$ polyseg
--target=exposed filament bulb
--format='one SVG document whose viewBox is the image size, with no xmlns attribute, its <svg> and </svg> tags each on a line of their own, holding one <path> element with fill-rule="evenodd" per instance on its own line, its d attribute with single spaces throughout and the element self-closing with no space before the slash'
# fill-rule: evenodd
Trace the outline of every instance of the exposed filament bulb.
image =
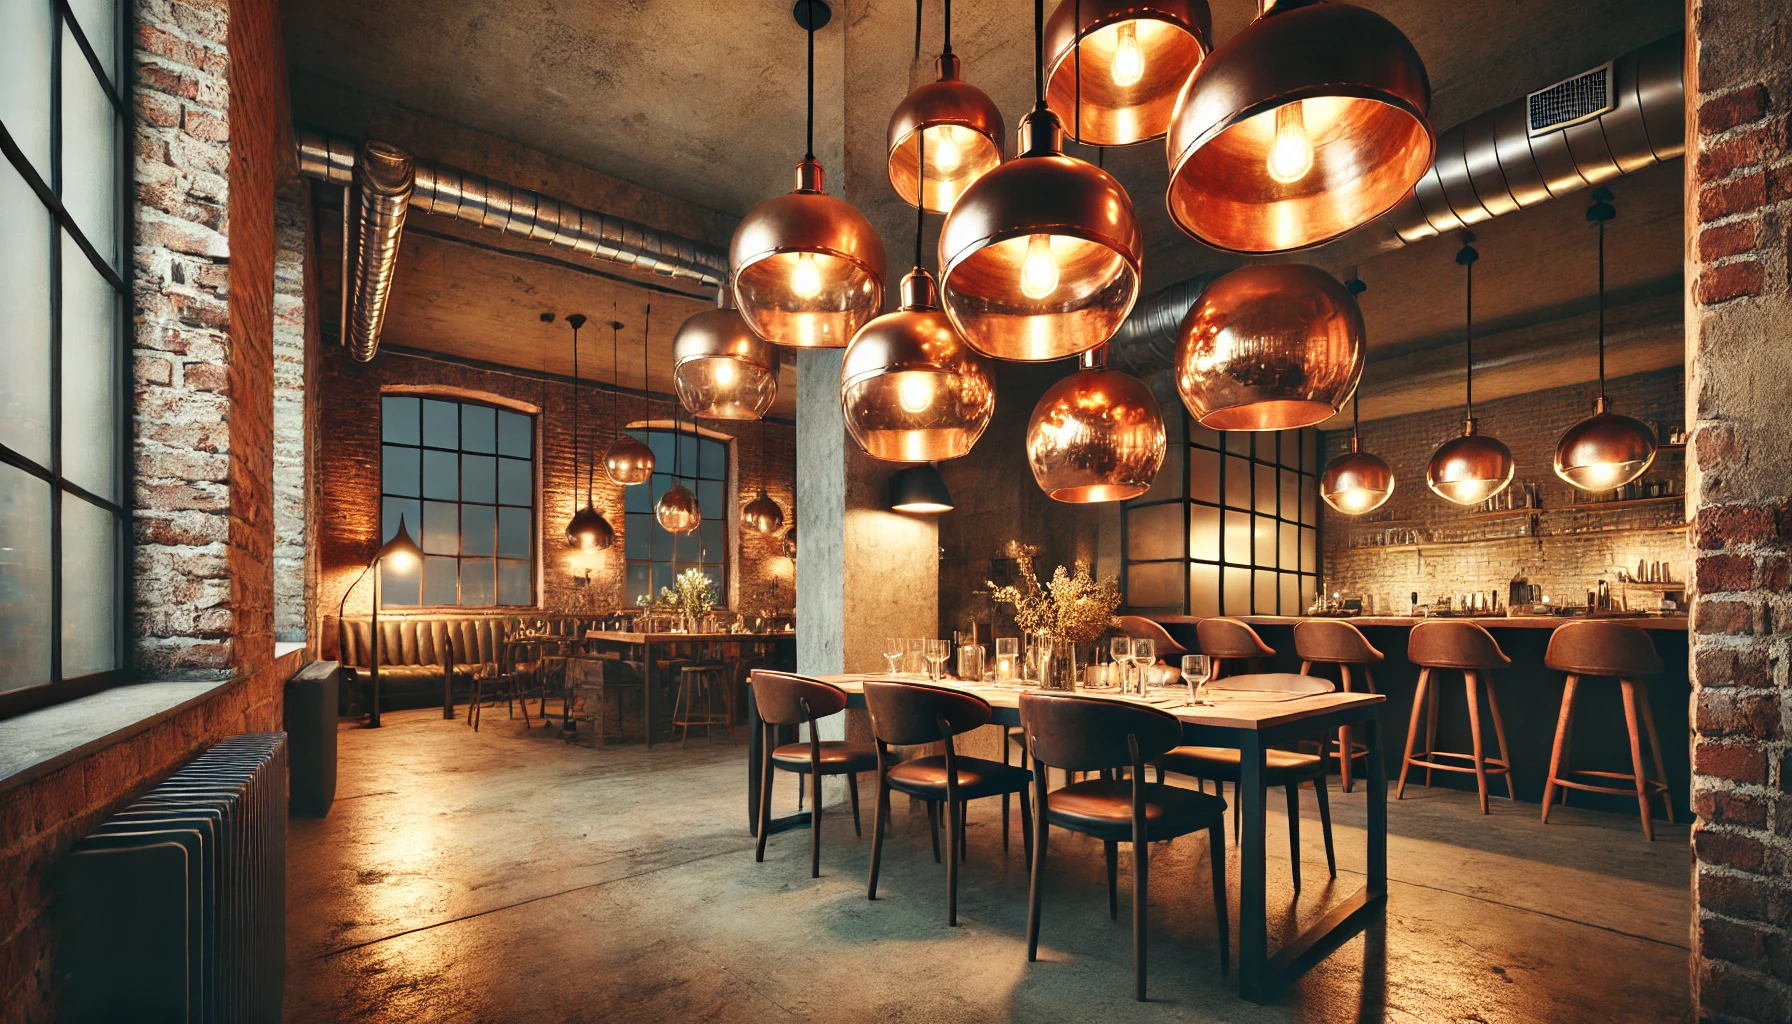
<svg viewBox="0 0 1792 1024">
<path fill-rule="evenodd" d="M 917 372 L 908 372 L 900 375 L 898 386 L 898 399 L 900 408 L 905 412 L 912 414 L 924 412 L 932 405 L 934 388 L 929 374 Z"/>
<path fill-rule="evenodd" d="M 1304 122 L 1303 101 L 1296 100 L 1278 107 L 1275 113 L 1275 132 L 1267 163 L 1268 174 L 1276 181 L 1287 184 L 1299 181 L 1311 170 L 1314 159 L 1313 145 Z"/>
<path fill-rule="evenodd" d="M 1118 38 L 1111 69 L 1111 79 L 1116 86 L 1129 87 L 1139 82 L 1144 74 L 1144 56 L 1138 40 L 1134 21 L 1121 22 L 1117 32 Z"/>
<path fill-rule="evenodd" d="M 802 253 L 798 257 L 789 282 L 791 290 L 798 298 L 810 299 L 818 295 L 822 287 L 822 276 L 813 254 L 809 253 Z"/>
<path fill-rule="evenodd" d="M 1030 236 L 1022 269 L 1020 285 L 1023 295 L 1031 299 L 1044 299 L 1057 289 L 1059 282 L 1059 268 L 1051 249 L 1050 236 L 1045 234 L 1034 234 Z"/>
<path fill-rule="evenodd" d="M 932 173 L 942 176 L 950 176 L 960 168 L 963 158 L 962 148 L 954 138 L 954 126 L 942 126 L 932 130 L 929 137 L 925 138 L 927 163 Z"/>
</svg>

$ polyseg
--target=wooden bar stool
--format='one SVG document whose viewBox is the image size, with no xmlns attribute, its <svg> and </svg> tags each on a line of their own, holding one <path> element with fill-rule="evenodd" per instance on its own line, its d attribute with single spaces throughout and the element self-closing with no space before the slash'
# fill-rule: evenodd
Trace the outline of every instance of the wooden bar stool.
<svg viewBox="0 0 1792 1024">
<path fill-rule="evenodd" d="M 1263 659 L 1274 656 L 1276 652 L 1265 644 L 1249 625 L 1237 619 L 1228 617 L 1209 617 L 1197 623 L 1197 637 L 1201 652 L 1212 659 L 1213 679 L 1225 676 L 1225 662 L 1243 663 L 1247 672 L 1263 672 Z"/>
<path fill-rule="evenodd" d="M 1338 666 L 1341 688 L 1345 692 L 1353 692 L 1352 666 L 1361 670 L 1364 692 L 1377 693 L 1370 666 L 1383 660 L 1385 656 L 1370 643 L 1356 627 L 1346 622 L 1330 619 L 1307 619 L 1297 624 L 1294 630 L 1296 653 L 1302 660 L 1301 675 L 1310 675 L 1313 664 L 1334 664 Z M 1352 729 L 1348 726 L 1340 727 L 1337 750 L 1342 792 L 1351 793 L 1353 764 L 1356 759 L 1368 757 L 1367 745 L 1352 742 Z M 1322 759 L 1330 753 L 1331 740 L 1320 743 L 1320 755 Z"/>
<path fill-rule="evenodd" d="M 1563 625 L 1553 631 L 1544 661 L 1548 667 L 1567 674 L 1542 807 L 1542 820 L 1546 823 L 1559 786 L 1565 803 L 1567 789 L 1623 795 L 1635 793 L 1646 839 L 1653 840 L 1649 792 L 1661 793 L 1668 822 L 1673 823 L 1672 800 L 1651 708 L 1640 677 L 1660 673 L 1665 669 L 1647 632 L 1629 624 L 1605 621 L 1581 621 Z M 1566 764 L 1573 721 L 1573 704 L 1579 682 L 1585 676 L 1616 678 L 1621 688 L 1633 771 L 1629 773 L 1569 768 Z M 1643 762 L 1638 729 L 1639 705 L 1658 779 L 1648 779 Z M 1629 787 L 1621 788 L 1571 780 L 1569 774 L 1631 782 Z"/>
<path fill-rule="evenodd" d="M 1517 800 L 1509 762 L 1509 751 L 1491 678 L 1484 678 L 1484 674 L 1511 664 L 1489 632 L 1475 623 L 1431 619 L 1411 629 L 1408 645 L 1408 661 L 1420 668 L 1396 799 L 1402 798 L 1409 768 L 1415 764 L 1427 770 L 1426 785 L 1429 789 L 1432 769 L 1476 774 L 1482 814 L 1489 814 L 1487 774 L 1504 774 L 1511 799 Z M 1434 747 L 1439 698 L 1431 682 L 1432 672 L 1443 668 L 1463 672 L 1472 739 L 1472 753 L 1437 751 Z M 1484 688 L 1499 746 L 1499 758 L 1484 756 L 1480 712 L 1480 695 Z M 1418 756 L 1414 753 L 1422 713 L 1426 718 L 1425 748 Z M 1470 762 L 1466 764 L 1440 763 L 1438 757 Z"/>
<path fill-rule="evenodd" d="M 679 687 L 675 698 L 671 723 L 675 729 L 682 728 L 681 749 L 685 747 L 691 726 L 705 727 L 707 739 L 712 739 L 714 726 L 723 725 L 732 744 L 736 742 L 732 729 L 732 707 L 726 690 L 727 670 L 721 663 L 710 662 L 685 665 L 679 670 Z"/>
<path fill-rule="evenodd" d="M 852 805 L 855 833 L 860 835 L 858 773 L 878 769 L 877 755 L 871 744 L 820 740 L 817 725 L 818 720 L 843 712 L 847 702 L 846 691 L 822 681 L 783 672 L 755 671 L 752 676 L 753 694 L 763 730 L 764 756 L 758 813 L 758 837 L 755 860 L 763 862 L 766 843 L 773 826 L 770 814 L 775 768 L 816 778 L 818 788 L 822 775 L 845 775 Z M 805 816 L 811 831 L 811 877 L 819 877 L 820 829 L 823 803 L 818 794 L 808 814 L 781 820 L 800 824 Z M 809 740 L 777 745 L 779 728 L 808 724 Z"/>
</svg>

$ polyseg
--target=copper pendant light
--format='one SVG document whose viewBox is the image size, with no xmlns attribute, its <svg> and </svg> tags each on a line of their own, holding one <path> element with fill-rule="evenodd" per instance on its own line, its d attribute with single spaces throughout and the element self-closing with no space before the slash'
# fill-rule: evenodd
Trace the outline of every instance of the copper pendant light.
<svg viewBox="0 0 1792 1024">
<path fill-rule="evenodd" d="M 1048 361 L 1084 353 L 1112 337 L 1133 307 L 1139 293 L 1142 238 L 1128 194 L 1116 179 L 1100 168 L 1062 153 L 1062 123 L 1046 104 L 1043 50 L 1043 0 L 1035 0 L 1035 107 L 1021 123 L 1021 154 L 980 178 L 963 195 L 948 215 L 940 237 L 942 304 L 962 336 L 978 351 L 997 358 L 1025 361 Z"/>
<path fill-rule="evenodd" d="M 696 530 L 701 523 L 701 513 L 697 497 L 678 479 L 682 457 L 682 419 L 677 417 L 675 408 L 675 457 L 672 486 L 661 495 L 655 506 L 655 518 L 662 528 L 673 534 L 687 533 Z"/>
<path fill-rule="evenodd" d="M 1611 191 L 1600 187 L 1595 193 L 1586 218 L 1598 225 L 1599 243 L 1598 310 L 1599 394 L 1595 400 L 1593 415 L 1570 428 L 1560 440 L 1553 461 L 1557 476 L 1585 492 L 1617 489 L 1645 473 L 1656 455 L 1656 439 L 1650 428 L 1636 419 L 1611 412 L 1605 390 L 1605 280 L 1604 247 L 1605 223 L 1615 217 Z"/>
<path fill-rule="evenodd" d="M 1428 119 L 1431 88 L 1418 52 L 1400 30 L 1379 15 L 1349 4 L 1319 0 L 1267 0 L 1255 22 L 1214 50 L 1185 85 L 1166 139 L 1170 178 L 1167 201 L 1172 219 L 1187 233 L 1214 248 L 1247 253 L 1287 252 L 1324 244 L 1376 218 L 1396 205 L 1432 164 L 1437 139 Z"/>
<path fill-rule="evenodd" d="M 797 530 L 796 525 L 793 521 L 784 534 L 782 542 L 782 548 L 785 555 L 793 559 L 797 556 Z"/>
<path fill-rule="evenodd" d="M 945 0 L 943 51 L 937 59 L 938 80 L 913 90 L 892 113 L 888 128 L 888 172 L 893 188 L 908 203 L 936 213 L 948 212 L 970 184 L 1002 162 L 1005 127 L 999 109 L 985 93 L 959 79 L 960 61 L 951 49 L 951 3 Z M 923 2 L 916 0 L 916 52 L 918 57 Z M 923 141 L 927 162 L 923 167 Z"/>
<path fill-rule="evenodd" d="M 875 316 L 882 305 L 885 262 L 883 244 L 869 221 L 850 204 L 825 194 L 822 169 L 813 154 L 814 106 L 814 32 L 828 22 L 832 10 L 820 0 L 797 0 L 794 13 L 808 35 L 808 150 L 797 168 L 795 190 L 760 203 L 738 224 L 730 246 L 733 292 L 742 316 L 756 334 L 776 344 L 810 348 L 844 347 L 858 328 Z"/>
<path fill-rule="evenodd" d="M 1163 137 L 1166 133 L 1182 88 L 1210 51 L 1211 15 L 1206 0 L 1062 0 L 1047 21 L 1045 33 L 1049 61 L 1047 101 L 1072 128 L 1071 136 L 1081 143 L 1099 146 L 1123 146 Z"/>
<path fill-rule="evenodd" d="M 1319 485 L 1320 496 L 1332 509 L 1346 515 L 1361 515 L 1379 508 L 1390 498 L 1395 488 L 1395 477 L 1387 462 L 1378 456 L 1360 451 L 1360 417 L 1357 392 L 1352 392 L 1353 428 L 1349 451 L 1330 460 L 1324 468 Z"/>
<path fill-rule="evenodd" d="M 591 496 L 591 469 L 586 470 L 586 504 L 572 516 L 565 530 L 568 546 L 585 550 L 600 550 L 609 548 L 614 543 L 615 535 L 612 527 L 594 507 Z M 579 443 L 581 430 L 580 421 L 581 385 L 578 367 L 578 333 L 588 318 L 582 314 L 575 313 L 567 316 L 566 320 L 573 330 L 573 445 L 574 497 L 576 503 L 580 464 Z"/>
<path fill-rule="evenodd" d="M 651 479 L 655 466 L 655 457 L 650 447 L 636 437 L 621 430 L 619 423 L 615 438 L 605 453 L 606 473 L 613 482 L 627 486 L 645 483 Z M 651 304 L 647 304 L 645 313 L 643 335 L 643 397 L 649 393 L 648 368 L 648 353 L 651 318 Z M 617 333 L 622 325 L 613 321 L 613 348 L 616 344 Z M 619 356 L 616 373 L 617 385 L 617 400 L 619 403 Z"/>
<path fill-rule="evenodd" d="M 784 524 L 784 514 L 779 505 L 770 498 L 764 485 L 766 452 L 765 433 L 765 421 L 763 416 L 760 420 L 760 471 L 761 485 L 755 498 L 741 508 L 741 527 L 747 531 L 763 535 L 775 534 Z"/>
<path fill-rule="evenodd" d="M 730 289 L 725 284 L 718 290 L 717 308 L 693 315 L 680 326 L 673 343 L 674 385 L 680 401 L 693 416 L 729 420 L 750 420 L 762 417 L 775 399 L 779 364 L 778 349 L 754 334 L 734 306 Z"/>
<path fill-rule="evenodd" d="M 1474 506 L 1498 494 L 1510 485 L 1516 467 L 1510 449 L 1497 439 L 1479 434 L 1472 407 L 1472 266 L 1479 257 L 1472 245 L 1474 235 L 1463 232 L 1464 245 L 1455 258 L 1466 270 L 1466 414 L 1463 434 L 1446 442 L 1436 450 L 1427 468 L 1427 484 L 1438 496 L 1458 505 Z"/>
<path fill-rule="evenodd" d="M 1364 321 L 1353 293 L 1324 271 L 1304 264 L 1251 265 L 1229 272 L 1209 284 L 1182 320 L 1173 364 L 1177 388 L 1190 413 L 1204 426 L 1216 430 L 1284 430 L 1311 426 L 1334 416 L 1359 382 L 1364 363 Z"/>
<path fill-rule="evenodd" d="M 1166 449 L 1166 433 L 1158 400 L 1138 377 L 1104 368 L 1105 345 L 1084 354 L 1080 369 L 1051 387 L 1038 402 L 1029 419 L 1026 440 L 1028 460 L 1037 484 L 1053 499 L 1075 504 L 1132 499 L 1149 490 L 1162 464 Z"/>
</svg>

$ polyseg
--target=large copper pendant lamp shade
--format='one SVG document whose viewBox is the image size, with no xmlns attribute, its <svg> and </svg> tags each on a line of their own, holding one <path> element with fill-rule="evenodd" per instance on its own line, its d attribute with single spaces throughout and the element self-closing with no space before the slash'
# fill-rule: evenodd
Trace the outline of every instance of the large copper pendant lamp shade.
<svg viewBox="0 0 1792 1024">
<path fill-rule="evenodd" d="M 1286 430 L 1314 425 L 1334 416 L 1358 383 L 1363 369 L 1365 328 L 1359 306 L 1351 292 L 1328 273 L 1304 264 L 1252 265 L 1229 272 L 1209 285 L 1189 310 L 1180 327 L 1173 367 L 1177 388 L 1190 413 L 1204 426 L 1216 430 Z"/>
<path fill-rule="evenodd" d="M 730 420 L 760 419 L 775 400 L 779 362 L 778 349 L 753 333 L 732 303 L 730 290 L 725 284 L 719 289 L 717 308 L 695 314 L 682 324 L 673 341 L 674 385 L 682 405 L 695 417 Z"/>
<path fill-rule="evenodd" d="M 618 429 L 616 437 L 606 451 L 604 458 L 607 475 L 616 483 L 629 486 L 645 483 L 651 479 L 655 466 L 655 457 L 650 447 L 630 434 Z M 649 393 L 648 367 L 651 307 L 648 303 L 645 314 L 643 333 L 643 397 Z M 613 345 L 621 323 L 613 323 Z M 619 381 L 619 362 L 616 376 Z"/>
<path fill-rule="evenodd" d="M 741 527 L 747 531 L 762 535 L 775 534 L 784 524 L 784 515 L 782 509 L 768 494 L 764 484 L 767 451 L 765 437 L 765 421 L 763 416 L 760 420 L 760 470 L 761 484 L 757 496 L 741 508 Z"/>
<path fill-rule="evenodd" d="M 1644 474 L 1656 454 L 1656 440 L 1651 429 L 1638 420 L 1611 412 L 1605 391 L 1604 224 L 1616 216 L 1609 190 L 1601 188 L 1596 191 L 1586 217 L 1597 225 L 1599 237 L 1599 318 L 1598 322 L 1599 390 L 1592 416 L 1571 427 L 1560 440 L 1553 460 L 1555 471 L 1560 478 L 1583 491 L 1602 491 L 1618 488 Z"/>
<path fill-rule="evenodd" d="M 935 213 L 946 213 L 972 183 L 1002 162 L 1004 125 L 999 109 L 984 92 L 959 79 L 960 61 L 951 51 L 951 2 L 945 1 L 943 51 L 937 60 L 938 80 L 915 89 L 895 108 L 888 126 L 888 172 L 891 184 L 904 201 Z M 921 28 L 922 0 L 916 0 L 917 56 Z"/>
<path fill-rule="evenodd" d="M 1349 451 L 1330 460 L 1323 470 L 1319 485 L 1320 496 L 1332 509 L 1346 515 L 1361 515 L 1379 508 L 1390 498 L 1395 488 L 1395 477 L 1388 463 L 1378 456 L 1360 451 L 1360 418 L 1357 393 L 1352 391 L 1353 427 Z"/>
<path fill-rule="evenodd" d="M 609 548 L 615 541 L 614 529 L 595 508 L 591 497 L 592 469 L 586 471 L 586 498 L 584 506 L 572 516 L 565 530 L 565 537 L 570 547 L 586 550 L 600 550 Z M 578 478 L 580 469 L 580 409 L 583 389 L 578 371 L 578 333 L 588 318 L 582 314 L 574 313 L 565 318 L 573 330 L 573 433 L 574 497 L 576 503 Z"/>
<path fill-rule="evenodd" d="M 1393 208 L 1431 165 L 1437 140 L 1429 122 L 1430 87 L 1425 69 L 1413 44 L 1386 18 L 1350 4 L 1317 0 L 1265 0 L 1263 11 L 1251 25 L 1214 50 L 1185 85 L 1166 139 L 1170 178 L 1167 202 L 1172 219 L 1186 232 L 1214 248 L 1247 253 L 1287 252 L 1325 244 Z"/>
<path fill-rule="evenodd" d="M 775 344 L 811 348 L 844 347 L 858 328 L 875 316 L 882 305 L 885 256 L 881 240 L 868 220 L 850 204 L 825 194 L 822 169 L 813 154 L 814 108 L 814 33 L 831 19 L 831 9 L 820 0 L 797 0 L 794 13 L 808 36 L 808 95 L 807 150 L 797 169 L 795 190 L 758 204 L 737 226 L 729 248 L 734 296 L 741 313 L 754 332 Z"/>
<path fill-rule="evenodd" d="M 680 534 L 696 530 L 701 525 L 701 513 L 697 497 L 679 479 L 682 456 L 682 420 L 677 415 L 675 406 L 675 455 L 672 484 L 661 496 L 655 504 L 655 518 L 661 527 L 671 533 Z"/>
<path fill-rule="evenodd" d="M 1206 0 L 1062 0 L 1045 25 L 1046 50 L 1049 55 L 1047 102 L 1071 128 L 1071 137 L 1086 145 L 1123 146 L 1164 137 L 1182 88 L 1210 50 L 1211 16 Z"/>
<path fill-rule="evenodd" d="M 942 305 L 968 343 L 985 355 L 1019 361 L 1048 361 L 1081 354 L 1111 338 L 1134 306 L 1139 291 L 1142 238 L 1128 194 L 1118 181 L 1098 167 L 1062 154 L 1062 124 L 1046 104 L 1043 51 L 1043 0 L 1035 0 L 1035 107 L 1022 122 L 1021 154 L 975 181 L 948 214 L 940 239 Z"/>
<path fill-rule="evenodd" d="M 1037 484 L 1053 499 L 1074 504 L 1131 499 L 1149 490 L 1163 462 L 1166 449 L 1166 433 L 1158 401 L 1142 381 L 1125 373 L 1104 368 L 1105 345 L 1083 355 L 1080 369 L 1048 389 L 1031 414 L 1026 436 L 1027 457 Z"/>
<path fill-rule="evenodd" d="M 1498 494 L 1510 485 L 1516 467 L 1510 449 L 1496 438 L 1479 434 L 1472 406 L 1472 266 L 1479 257 L 1471 245 L 1474 235 L 1463 232 L 1464 245 L 1456 257 L 1456 262 L 1465 267 L 1467 316 L 1465 333 L 1466 363 L 1465 385 L 1466 411 L 1463 434 L 1446 442 L 1435 451 L 1427 469 L 1427 484 L 1438 496 L 1458 505 L 1474 506 Z"/>
</svg>

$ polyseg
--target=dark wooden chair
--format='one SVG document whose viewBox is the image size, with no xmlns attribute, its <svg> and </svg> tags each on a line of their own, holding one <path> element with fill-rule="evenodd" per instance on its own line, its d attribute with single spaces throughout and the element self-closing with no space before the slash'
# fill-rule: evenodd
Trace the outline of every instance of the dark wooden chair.
<svg viewBox="0 0 1792 1024">
<path fill-rule="evenodd" d="M 819 792 L 819 780 L 826 775 L 845 775 L 852 804 L 855 832 L 861 835 L 857 773 L 878 769 L 878 756 L 870 744 L 820 740 L 816 722 L 845 710 L 847 692 L 830 684 L 798 675 L 756 670 L 751 677 L 755 701 L 765 733 L 763 747 L 768 752 L 762 767 L 756 861 L 762 862 L 770 829 L 774 768 L 805 775 L 815 780 L 817 792 L 810 809 L 808 822 L 811 832 L 811 875 L 819 878 L 820 840 L 823 802 Z M 777 745 L 778 729 L 807 724 L 809 733 L 808 741 Z"/>
<path fill-rule="evenodd" d="M 1565 803 L 1567 789 L 1636 796 L 1646 839 L 1653 840 L 1650 792 L 1660 792 L 1668 822 L 1673 823 L 1672 800 L 1652 711 L 1641 678 L 1665 671 L 1649 633 L 1633 625 L 1606 621 L 1583 621 L 1563 625 L 1553 630 L 1544 661 L 1549 668 L 1567 673 L 1543 801 L 1542 822 L 1547 823 L 1558 788 Z M 1567 764 L 1573 721 L 1573 705 L 1580 681 L 1588 676 L 1616 679 L 1621 688 L 1632 766 L 1632 773 L 1569 768 Z M 1658 778 L 1649 779 L 1644 765 L 1638 726 L 1639 710 Z M 1617 780 L 1631 785 L 1621 788 L 1570 779 L 1574 775 Z"/>
<path fill-rule="evenodd" d="M 1111 918 L 1117 918 L 1117 843 L 1131 842 L 1133 857 L 1132 923 L 1136 998 L 1143 1002 L 1146 992 L 1148 867 L 1150 843 L 1204 830 L 1209 836 L 1213 891 L 1223 977 L 1229 970 L 1229 941 L 1224 834 L 1225 800 L 1196 791 L 1147 781 L 1144 767 L 1179 744 L 1182 734 L 1181 721 L 1167 712 L 1135 704 L 1094 697 L 1023 692 L 1020 697 L 1020 712 L 1034 766 L 1034 797 L 1040 811 L 1035 815 L 1028 920 L 1028 961 L 1036 961 L 1049 827 L 1054 825 L 1102 840 L 1107 861 Z M 1082 772 L 1131 768 L 1130 779 L 1095 779 L 1073 783 L 1048 794 L 1043 780 L 1046 765 Z"/>
<path fill-rule="evenodd" d="M 1229 666 L 1234 672 L 1241 662 L 1246 672 L 1262 672 L 1264 659 L 1274 656 L 1276 652 L 1262 641 L 1251 626 L 1238 619 L 1227 617 L 1211 617 L 1200 620 L 1196 627 L 1198 643 L 1202 653 L 1212 658 L 1213 678 L 1220 678 L 1227 674 Z"/>
<path fill-rule="evenodd" d="M 1384 660 L 1384 656 L 1353 624 L 1333 619 L 1307 619 L 1297 624 L 1293 631 L 1296 653 L 1302 660 L 1301 675 L 1311 675 L 1314 664 L 1332 664 L 1338 667 L 1343 692 L 1354 692 L 1353 667 L 1361 672 L 1364 692 L 1376 693 L 1371 666 Z M 1342 792 L 1349 793 L 1352 788 L 1352 766 L 1357 759 L 1368 757 L 1367 745 L 1353 742 L 1351 727 L 1345 726 L 1339 729 L 1336 751 L 1339 767 Z M 1331 740 L 1321 741 L 1319 751 L 1322 758 L 1331 752 Z"/>
<path fill-rule="evenodd" d="M 1408 641 L 1408 661 L 1420 668 L 1396 799 L 1402 799 L 1409 769 L 1415 765 L 1425 768 L 1428 788 L 1432 769 L 1475 774 L 1481 811 L 1489 814 L 1487 775 L 1504 775 L 1511 799 L 1517 800 L 1504 729 L 1490 673 L 1511 663 L 1488 630 L 1474 623 L 1438 619 L 1420 623 L 1411 630 Z M 1450 669 L 1463 674 L 1471 732 L 1472 750 L 1468 752 L 1437 751 L 1435 745 L 1439 695 L 1433 682 L 1433 672 Z M 1484 691 L 1499 745 L 1499 757 L 1485 756 L 1479 700 Z M 1422 714 L 1426 722 L 1423 752 L 1414 753 Z"/>
</svg>

